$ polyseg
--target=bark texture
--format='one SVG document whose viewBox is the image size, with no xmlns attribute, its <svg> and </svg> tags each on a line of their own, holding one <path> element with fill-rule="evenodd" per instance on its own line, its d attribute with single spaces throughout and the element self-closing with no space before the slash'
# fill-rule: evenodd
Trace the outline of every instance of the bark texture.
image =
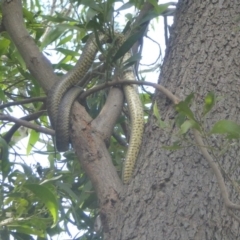
<svg viewBox="0 0 240 240">
<path fill-rule="evenodd" d="M 183 143 L 185 148 L 175 151 L 165 150 L 163 146 L 172 145 L 179 137 L 173 120 L 177 115 L 171 103 L 163 94 L 157 93 L 156 100 L 163 120 L 168 124 L 168 128 L 160 128 L 154 116 L 151 116 L 145 130 L 144 140 L 133 178 L 129 186 L 125 186 L 125 192 L 122 198 L 122 203 L 112 221 L 113 225 L 109 233 L 105 235 L 105 239 L 138 240 L 152 239 L 161 240 L 186 240 L 190 239 L 199 240 L 231 240 L 240 239 L 239 223 L 229 216 L 224 205 L 215 176 L 193 141 Z M 183 100 L 191 92 L 195 92 L 195 102 L 193 106 L 194 112 L 201 113 L 203 104 L 203 99 L 209 91 L 214 91 L 219 98 L 217 104 L 205 120 L 205 125 L 207 129 L 211 127 L 213 123 L 221 119 L 230 119 L 236 122 L 240 122 L 239 106 L 240 44 L 240 31 L 239 27 L 240 5 L 238 1 L 217 1 L 181 0 L 178 5 L 174 25 L 171 30 L 171 36 L 160 78 L 162 84 Z M 239 193 L 235 191 L 228 177 L 235 181 L 239 180 L 239 141 L 220 156 L 218 156 L 223 147 L 223 138 L 217 136 L 204 142 L 218 150 L 210 154 L 220 162 L 223 168 L 228 174 L 225 180 L 231 200 L 236 204 L 240 204 Z"/>
</svg>

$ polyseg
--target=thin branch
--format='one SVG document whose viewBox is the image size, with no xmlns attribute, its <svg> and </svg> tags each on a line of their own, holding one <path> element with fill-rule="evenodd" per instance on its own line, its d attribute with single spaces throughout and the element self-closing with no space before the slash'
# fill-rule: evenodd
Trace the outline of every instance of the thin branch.
<svg viewBox="0 0 240 240">
<path fill-rule="evenodd" d="M 41 101 L 42 102 L 46 100 L 46 97 L 36 97 L 34 98 L 29 98 L 22 100 L 11 102 L 9 102 L 5 104 L 0 105 L 0 109 L 4 109 L 4 108 L 12 106 L 25 104 L 30 103 Z"/>
<path fill-rule="evenodd" d="M 42 114 L 46 113 L 46 110 L 42 110 L 45 108 L 45 104 L 43 104 L 40 110 L 40 111 L 30 114 L 21 118 L 23 120 L 30 121 L 35 120 L 41 116 Z M 13 135 L 18 129 L 20 126 L 21 128 L 21 124 L 16 123 L 14 126 L 12 126 L 10 130 L 5 134 L 3 138 L 4 138 L 7 143 L 9 143 L 10 142 Z"/>
<path fill-rule="evenodd" d="M 14 122 L 18 124 L 26 127 L 37 131 L 38 132 L 40 132 L 51 135 L 55 135 L 55 131 L 54 130 L 42 127 L 36 124 L 34 124 L 25 120 L 19 119 L 9 115 L 0 114 L 0 120 L 6 120 Z"/>
<path fill-rule="evenodd" d="M 4 226 L 8 225 L 12 223 L 14 223 L 22 221 L 26 221 L 32 219 L 30 217 L 28 218 L 17 218 L 13 217 L 15 218 L 8 218 L 0 222 L 0 226 Z"/>
<path fill-rule="evenodd" d="M 119 144 L 125 147 L 129 146 L 128 145 L 125 139 L 122 138 L 119 134 L 114 131 L 113 131 L 112 135 L 116 140 Z"/>
<path fill-rule="evenodd" d="M 164 30 L 165 44 L 167 47 L 168 43 L 168 29 L 167 16 L 163 16 L 164 20 Z"/>
<path fill-rule="evenodd" d="M 117 81 L 107 82 L 103 84 L 101 84 L 93 88 L 92 88 L 81 94 L 80 98 L 83 99 L 93 93 L 109 87 L 124 84 L 129 84 L 144 85 L 151 86 L 155 88 L 167 96 L 174 104 L 178 104 L 180 100 L 166 88 L 158 84 L 150 82 L 142 81 L 126 80 L 120 80 L 122 81 Z"/>
<path fill-rule="evenodd" d="M 230 201 L 229 198 L 226 186 L 222 175 L 217 165 L 214 161 L 212 157 L 210 155 L 207 150 L 207 148 L 204 144 L 202 138 L 200 134 L 197 130 L 193 129 L 195 130 L 193 131 L 196 143 L 197 143 L 200 150 L 203 155 L 208 162 L 209 165 L 212 169 L 217 179 L 219 186 L 226 208 L 240 210 L 240 205 L 235 204 Z"/>
<path fill-rule="evenodd" d="M 152 63 L 148 64 L 141 64 L 141 66 L 148 66 L 148 67 L 152 65 L 156 65 L 159 60 L 160 59 L 162 55 L 161 48 L 160 44 L 152 38 L 147 35 L 146 38 L 148 39 L 157 45 L 159 50 L 159 53 L 156 60 Z"/>
<path fill-rule="evenodd" d="M 94 78 L 99 77 L 99 75 L 104 73 L 106 69 L 106 64 L 103 64 L 95 68 L 91 71 L 88 72 L 81 81 L 81 85 L 84 86 L 85 86 Z"/>
<path fill-rule="evenodd" d="M 121 113 L 123 105 L 124 100 L 124 96 L 122 90 L 118 88 L 111 88 L 108 95 L 107 99 L 101 111 L 97 117 L 92 121 L 92 125 L 93 129 L 95 129 L 102 135 L 102 139 L 107 143 L 112 134 L 113 129 L 119 116 Z"/>
</svg>

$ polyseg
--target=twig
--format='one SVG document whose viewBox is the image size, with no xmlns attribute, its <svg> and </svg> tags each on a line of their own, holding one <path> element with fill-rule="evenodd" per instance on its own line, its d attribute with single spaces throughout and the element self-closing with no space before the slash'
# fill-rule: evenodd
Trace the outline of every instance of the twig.
<svg viewBox="0 0 240 240">
<path fill-rule="evenodd" d="M 12 223 L 15 223 L 21 221 L 26 221 L 32 219 L 30 218 L 14 218 L 10 217 L 12 218 L 8 218 L 0 222 L 0 226 L 4 226 L 8 225 Z"/>
<path fill-rule="evenodd" d="M 34 124 L 25 120 L 19 119 L 9 115 L 0 114 L 0 120 L 6 120 L 14 122 L 18 124 L 26 127 L 37 131 L 40 132 L 51 135 L 55 135 L 55 131 L 54 130 L 42 127 L 36 124 Z"/>
<path fill-rule="evenodd" d="M 43 110 L 45 108 L 45 104 L 43 104 L 40 110 L 40 111 L 30 114 L 21 118 L 23 120 L 30 121 L 34 120 L 38 118 L 44 113 L 47 113 L 45 112 L 47 111 Z M 13 135 L 18 129 L 21 125 L 17 123 L 15 123 L 15 125 L 11 127 L 11 129 L 5 134 L 3 138 L 4 138 L 7 143 L 9 143 Z"/>
<path fill-rule="evenodd" d="M 80 98 L 83 99 L 93 93 L 112 86 L 124 84 L 129 84 L 144 85 L 151 86 L 155 88 L 166 95 L 174 104 L 178 104 L 180 101 L 178 98 L 167 89 L 164 87 L 158 84 L 150 82 L 146 82 L 130 80 L 123 80 L 119 81 L 107 82 L 103 84 L 101 84 L 99 85 L 93 88 L 92 88 L 81 94 Z"/>
<path fill-rule="evenodd" d="M 202 138 L 200 134 L 197 130 L 193 129 L 195 130 L 193 131 L 196 143 L 197 143 L 200 150 L 203 155 L 208 162 L 209 165 L 212 169 L 217 179 L 219 186 L 226 208 L 240 210 L 240 205 L 235 204 L 230 201 L 229 198 L 226 186 L 222 175 L 218 167 L 215 163 L 213 159 L 208 152 L 206 147 L 204 145 Z"/>
<path fill-rule="evenodd" d="M 125 139 L 122 138 L 119 134 L 114 131 L 113 131 L 112 135 L 116 140 L 119 144 L 125 147 L 129 146 L 128 145 Z"/>
<path fill-rule="evenodd" d="M 35 102 L 41 101 L 45 101 L 46 99 L 46 97 L 36 97 L 34 98 L 30 98 L 22 100 L 11 102 L 9 102 L 5 104 L 0 105 L 0 109 L 4 109 L 4 108 L 12 106 L 25 104 Z"/>
</svg>

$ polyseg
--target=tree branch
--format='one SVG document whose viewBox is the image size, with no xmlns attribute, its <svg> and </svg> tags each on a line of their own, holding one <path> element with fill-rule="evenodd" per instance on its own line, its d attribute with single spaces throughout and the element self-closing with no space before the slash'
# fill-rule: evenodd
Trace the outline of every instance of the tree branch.
<svg viewBox="0 0 240 240">
<path fill-rule="evenodd" d="M 167 96 L 174 104 L 178 104 L 180 100 L 166 88 L 161 85 L 155 83 L 144 81 L 126 80 L 122 80 L 120 81 L 106 82 L 88 90 L 81 94 L 80 99 L 83 99 L 93 93 L 109 87 L 124 84 L 129 84 L 144 85 L 151 86 L 155 88 Z"/>
<path fill-rule="evenodd" d="M 9 115 L 0 114 L 0 120 L 6 120 L 14 122 L 18 124 L 19 125 L 24 126 L 31 129 L 36 130 L 38 132 L 40 132 L 51 135 L 55 135 L 55 131 L 51 129 L 45 128 L 22 119 L 19 119 Z"/>
<path fill-rule="evenodd" d="M 128 145 L 125 139 L 124 139 L 118 134 L 117 134 L 114 130 L 112 135 L 116 140 L 119 144 L 125 147 L 129 146 Z"/>
<path fill-rule="evenodd" d="M 109 92 L 108 97 L 101 111 L 97 117 L 92 123 L 92 127 L 96 129 L 98 132 L 102 134 L 102 139 L 106 142 L 111 137 L 113 130 L 113 129 L 120 114 L 122 110 L 124 97 L 122 90 L 118 88 L 111 88 Z"/>
<path fill-rule="evenodd" d="M 98 197 L 101 210 L 101 217 L 104 228 L 107 231 L 109 220 L 114 213 L 117 207 L 116 206 L 119 202 L 119 194 L 121 193 L 123 186 L 114 166 L 113 165 L 111 157 L 102 138 L 102 136 L 92 125 L 92 120 L 83 107 L 75 102 L 72 109 L 71 121 L 72 125 L 71 138 L 77 156 L 80 162 L 82 167 L 87 174 L 91 181 L 96 191 Z"/>
<path fill-rule="evenodd" d="M 217 179 L 218 184 L 223 198 L 224 203 L 227 209 L 229 208 L 230 209 L 240 210 L 240 205 L 235 204 L 230 201 L 225 183 L 222 175 L 217 165 L 214 161 L 210 154 L 208 153 L 207 148 L 204 144 L 202 138 L 200 134 L 197 130 L 194 129 L 193 131 L 196 143 L 197 143 L 200 150 L 202 154 L 205 158 L 213 171 Z"/>
<path fill-rule="evenodd" d="M 12 126 L 10 130 L 5 134 L 3 138 L 4 138 L 7 143 L 9 143 L 10 142 L 13 135 L 18 129 L 18 128 L 22 126 L 21 125 L 17 123 L 16 124 Z M 34 120 L 38 118 L 43 114 L 46 113 L 46 110 L 41 110 L 32 114 L 30 114 L 27 116 L 21 118 L 21 119 L 26 121 L 30 121 Z M 43 104 L 41 108 L 42 109 L 46 108 L 45 107 L 45 104 Z"/>
<path fill-rule="evenodd" d="M 0 109 L 4 109 L 4 108 L 12 106 L 25 104 L 30 103 L 41 101 L 42 101 L 42 102 L 46 100 L 46 97 L 37 97 L 33 98 L 29 98 L 22 100 L 11 102 L 9 102 L 5 104 L 0 105 Z"/>
</svg>

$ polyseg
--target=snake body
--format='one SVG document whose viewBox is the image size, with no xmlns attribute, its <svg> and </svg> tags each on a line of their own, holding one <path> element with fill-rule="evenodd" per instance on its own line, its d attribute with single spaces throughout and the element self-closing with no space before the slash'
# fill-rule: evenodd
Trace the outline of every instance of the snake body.
<svg viewBox="0 0 240 240">
<path fill-rule="evenodd" d="M 130 115 L 131 125 L 131 132 L 128 150 L 126 154 L 125 160 L 122 173 L 122 180 L 124 184 L 127 184 L 131 178 L 134 168 L 137 157 L 141 146 L 144 127 L 144 115 L 141 101 L 137 92 L 136 88 L 132 85 L 125 85 L 124 87 L 124 91 L 128 106 Z M 135 77 L 132 71 L 127 74 L 126 75 L 127 79 L 135 79 L 131 77 Z"/>
<path fill-rule="evenodd" d="M 82 90 L 80 87 L 73 88 L 84 76 L 92 64 L 98 50 L 97 43 L 95 37 L 91 36 L 88 40 L 85 46 L 82 54 L 76 66 L 60 81 L 53 86 L 48 95 L 47 105 L 48 107 L 48 112 L 53 128 L 55 128 L 56 136 L 56 146 L 59 152 L 68 150 L 69 144 L 69 127 L 70 113 L 72 104 Z M 132 175 L 139 150 L 141 145 L 144 126 L 144 118 L 142 104 L 136 89 L 133 85 L 124 85 L 123 88 L 130 114 L 131 124 L 131 133 L 128 150 L 126 156 L 123 169 L 122 178 L 124 184 L 128 183 Z M 135 76 L 131 66 L 122 73 L 123 80 L 134 80 Z M 100 35 L 99 40 L 101 44 L 107 41 L 107 37 L 104 35 Z M 132 56 L 131 55 L 128 51 L 123 58 L 123 63 Z M 124 37 L 120 37 L 119 46 L 126 40 Z"/>
<path fill-rule="evenodd" d="M 50 119 L 52 126 L 55 130 L 56 147 L 59 152 L 67 151 L 69 147 L 69 116 L 72 104 L 81 91 L 79 88 L 75 88 L 70 92 L 74 95 L 67 94 L 68 90 L 73 87 L 83 78 L 95 59 L 96 54 L 98 50 L 94 35 L 89 37 L 81 56 L 79 60 L 72 70 L 68 72 L 66 76 L 55 84 L 51 89 L 48 94 L 47 101 L 47 109 Z M 99 35 L 99 39 L 100 43 L 106 41 L 106 35 Z M 67 95 L 64 102 L 60 106 L 60 104 L 66 92 Z M 69 104 L 66 102 L 69 101 Z M 59 108 L 61 109 L 59 112 Z M 75 98 L 72 97 L 75 96 Z"/>
<path fill-rule="evenodd" d="M 55 128 L 57 120 L 57 116 L 59 107 L 59 105 L 64 95 L 70 88 L 75 86 L 79 81 L 79 79 L 82 79 L 92 64 L 95 58 L 95 56 L 98 50 L 96 41 L 95 40 L 94 35 L 92 35 L 88 40 L 85 46 L 81 56 L 79 60 L 73 69 L 69 71 L 65 77 L 61 80 L 56 83 L 51 89 L 48 94 L 47 103 L 47 108 L 51 123 L 53 127 L 54 128 Z M 106 38 L 106 36 L 104 35 L 100 35 L 99 38 L 100 42 L 104 42 Z M 57 150 L 61 151 L 61 148 Z"/>
</svg>

